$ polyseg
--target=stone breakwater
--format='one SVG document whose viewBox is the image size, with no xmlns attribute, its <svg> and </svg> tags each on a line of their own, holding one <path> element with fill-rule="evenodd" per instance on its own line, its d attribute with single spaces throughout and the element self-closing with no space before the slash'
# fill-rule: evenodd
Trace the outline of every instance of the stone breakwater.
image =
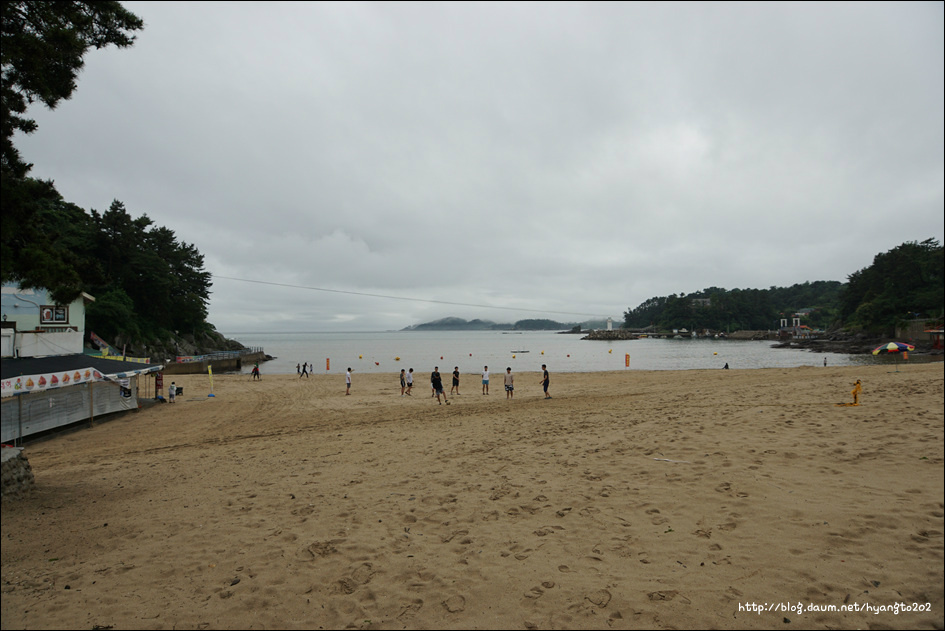
<svg viewBox="0 0 945 631">
<path fill-rule="evenodd" d="M 582 340 L 597 340 L 601 341 L 614 340 L 630 340 L 639 338 L 639 333 L 627 330 L 600 330 L 598 331 L 592 331 L 582 338 Z"/>
<path fill-rule="evenodd" d="M 34 482 L 34 477 L 28 461 L 22 449 L 4 445 L 0 451 L 2 455 L 2 499 L 6 500 L 20 495 L 30 490 Z"/>
</svg>

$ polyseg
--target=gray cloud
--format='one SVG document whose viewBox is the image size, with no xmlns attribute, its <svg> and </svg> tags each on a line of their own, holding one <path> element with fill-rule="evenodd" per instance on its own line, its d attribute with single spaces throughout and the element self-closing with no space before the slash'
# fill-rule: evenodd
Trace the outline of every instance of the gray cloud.
<svg viewBox="0 0 945 631">
<path fill-rule="evenodd" d="M 397 300 L 216 279 L 210 318 L 221 330 L 308 330 L 396 328 L 447 315 L 508 320 L 579 312 L 613 317 L 653 296 L 717 287 L 761 288 L 815 280 L 841 280 L 904 241 L 943 239 L 943 8 L 941 3 L 849 4 L 548 4 L 176 3 L 126 2 L 147 24 L 133 49 L 91 52 L 74 97 L 53 112 L 33 110 L 40 130 L 16 141 L 38 177 L 51 178 L 68 201 L 104 211 L 113 199 L 171 229 L 206 255 L 207 269 L 218 276 L 414 299 Z M 449 306 L 417 300 L 489 305 L 502 309 Z"/>
</svg>

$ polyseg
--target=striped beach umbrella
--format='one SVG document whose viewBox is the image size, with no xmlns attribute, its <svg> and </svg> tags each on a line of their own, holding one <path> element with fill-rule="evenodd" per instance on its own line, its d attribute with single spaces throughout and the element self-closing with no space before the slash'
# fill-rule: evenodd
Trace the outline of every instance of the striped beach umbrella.
<svg viewBox="0 0 945 631">
<path fill-rule="evenodd" d="M 896 370 L 898 373 L 898 355 L 903 352 L 912 351 L 916 348 L 912 345 L 893 341 L 880 345 L 872 351 L 872 355 L 878 355 L 884 353 L 892 353 L 896 354 Z"/>
<path fill-rule="evenodd" d="M 881 345 L 873 350 L 871 354 L 877 355 L 884 353 L 897 353 L 907 351 L 914 351 L 915 347 L 909 344 L 896 342 L 890 342 Z"/>
</svg>

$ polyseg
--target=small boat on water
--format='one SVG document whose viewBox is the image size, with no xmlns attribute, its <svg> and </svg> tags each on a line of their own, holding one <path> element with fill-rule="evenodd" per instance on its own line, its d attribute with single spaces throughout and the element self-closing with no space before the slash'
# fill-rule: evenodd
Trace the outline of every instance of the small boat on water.
<svg viewBox="0 0 945 631">
<path fill-rule="evenodd" d="M 513 350 L 512 353 L 527 353 L 530 351 L 526 350 Z"/>
</svg>

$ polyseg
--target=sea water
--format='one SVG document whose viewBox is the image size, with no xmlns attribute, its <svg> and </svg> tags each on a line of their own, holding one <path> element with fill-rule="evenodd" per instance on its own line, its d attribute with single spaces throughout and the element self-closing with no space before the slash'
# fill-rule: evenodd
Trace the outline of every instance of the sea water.
<svg viewBox="0 0 945 631">
<path fill-rule="evenodd" d="M 411 368 L 418 374 L 430 373 L 437 366 L 443 374 L 450 374 L 457 365 L 462 374 L 479 374 L 485 365 L 497 376 L 510 367 L 516 372 L 538 372 L 545 363 L 552 372 L 590 372 L 626 370 L 722 369 L 727 363 L 730 369 L 812 366 L 823 366 L 825 357 L 829 366 L 861 365 L 877 361 L 871 355 L 817 354 L 806 350 L 773 348 L 774 342 L 701 338 L 594 341 L 582 339 L 583 335 L 548 332 L 450 331 L 390 331 L 386 332 L 318 333 L 271 333 L 236 332 L 223 334 L 249 347 L 259 347 L 276 359 L 260 364 L 264 374 L 295 374 L 299 364 L 307 363 L 315 367 L 314 373 L 342 374 L 349 368 L 362 373 L 394 373 Z M 247 374 L 253 366 L 242 366 Z"/>
</svg>

